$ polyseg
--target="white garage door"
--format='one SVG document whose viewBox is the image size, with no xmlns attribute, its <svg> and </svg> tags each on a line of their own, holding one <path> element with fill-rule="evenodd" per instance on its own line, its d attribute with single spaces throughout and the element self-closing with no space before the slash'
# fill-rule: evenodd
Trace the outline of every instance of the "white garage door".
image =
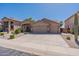
<svg viewBox="0 0 79 59">
<path fill-rule="evenodd" d="M 48 31 L 48 27 L 44 26 L 36 26 L 32 28 L 32 31 L 35 33 L 47 33 Z"/>
</svg>

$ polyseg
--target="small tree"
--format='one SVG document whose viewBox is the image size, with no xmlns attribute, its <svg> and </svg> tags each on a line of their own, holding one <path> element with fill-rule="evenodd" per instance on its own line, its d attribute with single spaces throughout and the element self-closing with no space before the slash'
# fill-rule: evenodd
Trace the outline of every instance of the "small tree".
<svg viewBox="0 0 79 59">
<path fill-rule="evenodd" d="M 29 17 L 28 20 L 31 21 L 32 21 L 32 17 Z"/>
<path fill-rule="evenodd" d="M 27 21 L 36 22 L 31 18 L 33 17 L 30 17 L 26 19 L 23 21 Z"/>
</svg>

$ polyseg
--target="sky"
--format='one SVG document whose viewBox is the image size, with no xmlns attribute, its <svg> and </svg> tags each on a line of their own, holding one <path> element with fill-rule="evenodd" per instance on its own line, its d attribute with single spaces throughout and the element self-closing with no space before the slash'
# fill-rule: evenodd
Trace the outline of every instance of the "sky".
<svg viewBox="0 0 79 59">
<path fill-rule="evenodd" d="M 64 4 L 60 3 L 61 4 L 57 3 L 24 3 L 26 4 L 22 3 L 0 3 L 0 19 L 4 17 L 8 17 L 13 18 L 17 20 L 23 20 L 27 18 L 32 17 L 34 21 L 35 20 L 39 20 L 43 18 L 47 18 L 53 20 L 60 21 L 64 21 L 65 20 L 70 16 L 76 12 L 79 11 L 79 4 L 75 3 L 76 4 L 69 3 L 71 4 L 63 3 Z"/>
</svg>

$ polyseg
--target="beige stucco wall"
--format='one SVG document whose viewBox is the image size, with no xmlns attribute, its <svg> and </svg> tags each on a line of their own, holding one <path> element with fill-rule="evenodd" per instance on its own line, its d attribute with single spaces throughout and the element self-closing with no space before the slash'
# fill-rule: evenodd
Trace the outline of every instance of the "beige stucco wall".
<svg viewBox="0 0 79 59">
<path fill-rule="evenodd" d="M 59 33 L 59 28 L 60 30 L 59 25 L 59 24 L 52 22 L 50 28 L 50 32 L 53 33 Z"/>
</svg>

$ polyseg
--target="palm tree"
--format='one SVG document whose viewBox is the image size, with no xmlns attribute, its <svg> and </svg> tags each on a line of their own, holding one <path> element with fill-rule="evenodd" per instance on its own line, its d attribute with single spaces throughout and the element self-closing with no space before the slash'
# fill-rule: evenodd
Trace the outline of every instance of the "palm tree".
<svg viewBox="0 0 79 59">
<path fill-rule="evenodd" d="M 78 35 L 78 19 L 77 12 L 74 17 L 74 35 L 75 41 L 79 46 Z"/>
</svg>

